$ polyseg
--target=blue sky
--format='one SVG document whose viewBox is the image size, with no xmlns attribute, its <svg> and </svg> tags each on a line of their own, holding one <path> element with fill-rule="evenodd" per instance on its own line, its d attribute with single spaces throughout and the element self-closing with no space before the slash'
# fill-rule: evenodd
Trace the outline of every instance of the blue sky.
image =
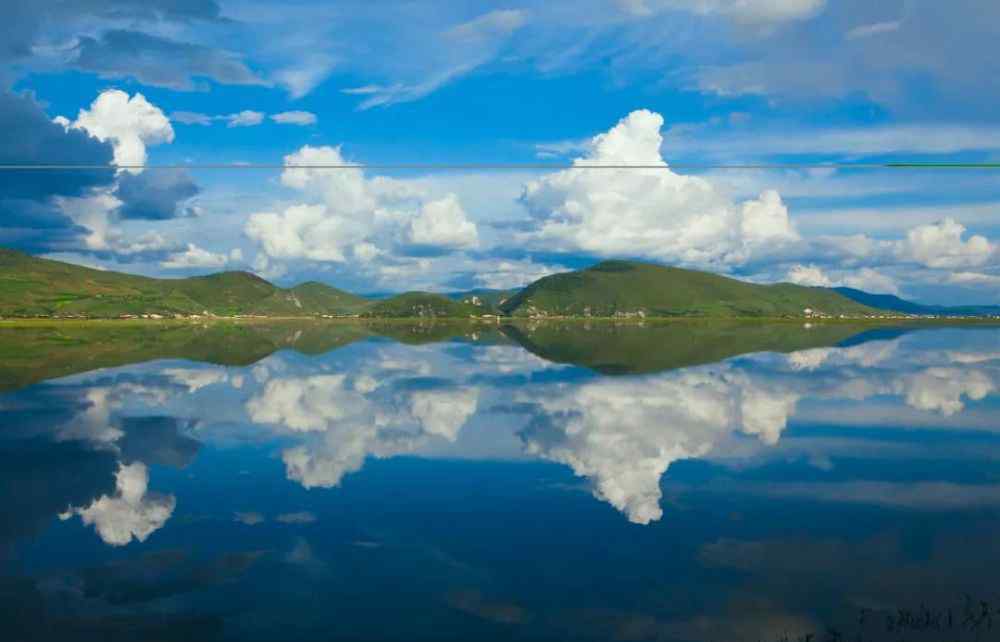
<svg viewBox="0 0 1000 642">
<path fill-rule="evenodd" d="M 980 0 L 950 2 L 821 0 L 580 0 L 574 3 L 441 1 L 435 2 L 219 2 L 200 0 L 33 2 L 13 1 L 8 32 L 0 38 L 0 121 L 11 136 L 0 147 L 4 163 L 190 164 L 191 170 L 127 169 L 25 176 L 7 171 L 0 180 L 0 244 L 90 265 L 163 276 L 180 276 L 226 269 L 250 269 L 283 284 L 314 278 L 361 292 L 518 286 L 538 276 L 610 257 L 634 258 L 728 273 L 745 279 L 859 287 L 928 301 L 1000 303 L 1000 172 L 993 170 L 765 169 L 746 170 L 684 167 L 705 164 L 1000 160 L 999 61 L 987 55 L 1000 35 L 1000 7 Z M 362 163 L 570 163 L 676 163 L 673 169 L 293 170 L 197 169 L 203 163 L 357 162 Z"/>
</svg>

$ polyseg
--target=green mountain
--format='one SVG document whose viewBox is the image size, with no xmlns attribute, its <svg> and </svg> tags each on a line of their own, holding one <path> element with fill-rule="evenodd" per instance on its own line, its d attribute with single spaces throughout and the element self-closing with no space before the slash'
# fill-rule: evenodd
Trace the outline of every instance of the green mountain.
<svg viewBox="0 0 1000 642">
<path fill-rule="evenodd" d="M 424 292 L 407 292 L 384 300 L 372 303 L 362 315 L 366 317 L 393 318 L 462 318 L 491 313 L 492 309 L 485 309 L 481 306 L 454 300 L 443 295 Z"/>
<path fill-rule="evenodd" d="M 587 269 L 547 276 L 534 282 L 507 300 L 500 308 L 503 313 L 517 317 L 544 316 L 592 316 L 601 317 L 630 316 L 663 317 L 689 316 L 698 317 L 801 317 L 806 309 L 825 315 L 869 315 L 874 311 L 829 289 L 786 284 L 763 285 L 750 283 L 710 273 L 637 262 L 612 260 L 602 262 Z"/>
<path fill-rule="evenodd" d="M 159 315 L 188 314 L 291 316 L 313 316 L 323 314 L 357 314 L 369 304 L 365 299 L 313 281 L 288 289 L 282 289 L 249 272 L 227 272 L 181 279 L 159 279 L 100 270 L 35 257 L 15 251 L 0 249 L 0 317 L 77 316 L 107 318 L 129 315 L 155 314 Z"/>
<path fill-rule="evenodd" d="M 482 288 L 448 293 L 444 295 L 453 300 L 473 304 L 481 307 L 483 313 L 495 313 L 501 304 L 518 292 L 516 289 L 504 290 Z"/>
</svg>

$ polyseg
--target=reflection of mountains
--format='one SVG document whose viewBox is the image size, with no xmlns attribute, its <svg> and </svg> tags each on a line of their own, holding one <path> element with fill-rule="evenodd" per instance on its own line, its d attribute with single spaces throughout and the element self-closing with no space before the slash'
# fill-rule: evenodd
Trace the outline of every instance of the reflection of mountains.
<svg viewBox="0 0 1000 642">
<path fill-rule="evenodd" d="M 161 359 L 181 359 L 225 365 L 250 365 L 279 350 L 290 349 L 309 355 L 319 355 L 366 338 L 382 336 L 404 344 L 434 343 L 460 337 L 480 343 L 506 343 L 512 341 L 548 361 L 585 366 L 606 374 L 654 372 L 719 361 L 739 354 L 762 351 L 785 352 L 839 344 L 864 330 L 856 326 L 835 325 L 806 328 L 797 325 L 711 322 L 683 322 L 641 326 L 596 324 L 592 326 L 552 323 L 528 326 L 507 325 L 497 330 L 487 326 L 466 324 L 332 323 L 302 321 L 285 323 L 178 325 L 140 325 L 121 323 L 6 328 L 0 331 L 0 391 L 16 389 L 45 380 L 98 369 Z"/>
<path fill-rule="evenodd" d="M 113 322 L 106 324 L 92 324 L 7 328 L 0 331 L 0 391 L 15 389 L 45 380 L 108 367 L 114 367 L 160 359 L 182 359 L 226 365 L 249 365 L 281 349 L 292 349 L 307 354 L 321 354 L 368 336 L 367 328 L 358 324 L 289 323 L 247 324 L 214 323 L 203 326 L 181 325 L 139 325 Z"/>
<path fill-rule="evenodd" d="M 709 321 L 705 322 L 675 322 L 667 324 L 613 325 L 600 322 L 586 328 L 578 323 L 547 323 L 524 327 L 509 325 L 503 327 L 503 332 L 529 351 L 549 361 L 584 366 L 605 374 L 648 373 L 717 362 L 737 355 L 755 352 L 791 352 L 804 349 L 837 345 L 863 332 L 865 327 L 839 324 L 808 327 L 789 323 L 769 324 Z"/>
</svg>

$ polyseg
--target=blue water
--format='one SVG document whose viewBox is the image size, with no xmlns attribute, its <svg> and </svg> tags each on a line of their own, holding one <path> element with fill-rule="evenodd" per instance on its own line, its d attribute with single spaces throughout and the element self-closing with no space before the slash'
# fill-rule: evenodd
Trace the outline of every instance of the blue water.
<svg viewBox="0 0 1000 642">
<path fill-rule="evenodd" d="M 81 373 L 6 392 L 0 398 L 0 536 L 3 639 L 270 640 L 576 639 L 731 640 L 833 639 L 997 640 L 1000 625 L 1000 535 L 1000 329 L 946 329 L 870 333 L 810 350 L 740 354 L 715 363 L 636 374 L 603 375 L 582 365 L 549 362 L 513 342 L 458 339 L 413 346 L 373 337 L 315 356 L 282 350 L 244 368 L 167 359 Z"/>
</svg>

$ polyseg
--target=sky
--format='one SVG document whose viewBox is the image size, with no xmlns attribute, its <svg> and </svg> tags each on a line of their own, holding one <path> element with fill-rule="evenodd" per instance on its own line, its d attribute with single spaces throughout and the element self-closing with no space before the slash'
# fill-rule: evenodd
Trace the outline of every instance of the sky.
<svg viewBox="0 0 1000 642">
<path fill-rule="evenodd" d="M 567 2 L 440 0 L 433 2 L 231 2 L 208 0 L 14 0 L 5 6 L 8 26 L 0 36 L 0 164 L 82 164 L 107 170 L 0 170 L 0 245 L 98 268 L 172 277 L 247 269 L 284 286 L 313 279 L 361 293 L 518 287 L 539 277 L 611 258 L 626 258 L 713 271 L 752 281 L 848 286 L 933 303 L 1000 303 L 1000 169 L 870 168 L 885 161 L 1000 162 L 1000 59 L 988 55 L 1000 36 L 1000 5 L 990 0 L 864 2 L 853 0 L 578 0 Z M 370 164 L 364 169 L 284 168 L 275 165 Z M 641 169 L 572 168 L 580 164 L 643 165 Z M 379 165 L 427 164 L 438 167 L 383 169 Z M 732 168 L 748 164 L 786 164 L 769 168 Z"/>
</svg>

